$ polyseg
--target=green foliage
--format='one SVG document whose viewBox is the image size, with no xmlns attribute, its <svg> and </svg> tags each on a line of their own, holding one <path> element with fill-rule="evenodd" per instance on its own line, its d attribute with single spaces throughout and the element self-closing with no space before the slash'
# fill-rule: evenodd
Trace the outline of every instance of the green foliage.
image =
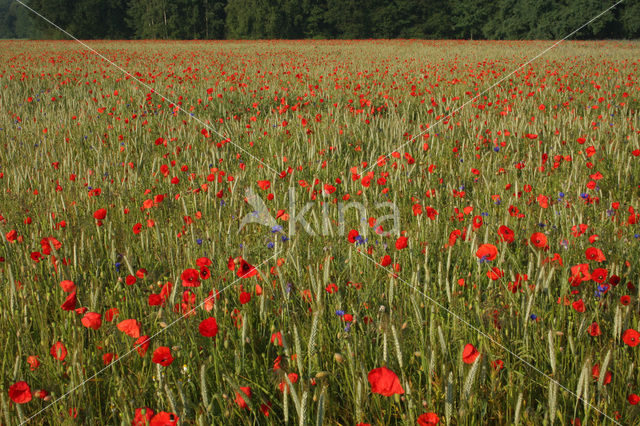
<svg viewBox="0 0 640 426">
<path fill-rule="evenodd" d="M 327 39 L 405 38 L 444 39 L 556 39 L 564 37 L 615 2 L 611 0 L 604 3 L 598 0 L 482 0 L 177 0 L 30 0 L 29 5 L 78 38 L 109 39 L 137 38 L 143 39 L 282 39 L 320 38 Z M 624 2 L 574 35 L 577 39 L 633 38 L 640 36 L 640 5 L 636 2 Z M 12 0 L 0 0 L 0 38 L 26 37 L 65 38 L 59 31 Z"/>
</svg>

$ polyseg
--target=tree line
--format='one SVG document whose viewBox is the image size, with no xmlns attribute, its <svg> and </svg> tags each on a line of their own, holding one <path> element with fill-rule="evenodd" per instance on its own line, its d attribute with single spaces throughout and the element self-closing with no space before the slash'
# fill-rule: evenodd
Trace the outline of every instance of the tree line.
<svg viewBox="0 0 640 426">
<path fill-rule="evenodd" d="M 472 39 L 560 39 L 582 25 L 614 2 L 597 0 L 27 0 L 28 5 L 79 39 L 366 39 L 371 38 Z M 573 38 L 583 39 L 640 38 L 640 2 L 630 0 L 622 3 L 576 34 Z M 12 0 L 0 0 L 0 38 L 67 38 L 62 33 Z"/>
</svg>

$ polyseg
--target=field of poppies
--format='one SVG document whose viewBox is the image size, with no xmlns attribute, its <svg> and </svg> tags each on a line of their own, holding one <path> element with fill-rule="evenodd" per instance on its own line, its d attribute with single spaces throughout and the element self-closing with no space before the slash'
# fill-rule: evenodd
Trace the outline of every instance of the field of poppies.
<svg viewBox="0 0 640 426">
<path fill-rule="evenodd" d="M 403 41 L 90 42 L 100 55 L 75 42 L 0 41 L 0 406 L 0 424 L 316 424 L 321 425 L 640 424 L 640 66 L 638 42 L 566 42 L 527 64 L 553 42 Z"/>
</svg>

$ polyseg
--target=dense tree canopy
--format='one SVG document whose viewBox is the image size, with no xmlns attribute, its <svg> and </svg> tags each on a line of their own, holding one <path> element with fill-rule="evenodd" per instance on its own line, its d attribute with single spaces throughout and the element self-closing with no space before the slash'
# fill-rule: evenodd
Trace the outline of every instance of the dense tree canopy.
<svg viewBox="0 0 640 426">
<path fill-rule="evenodd" d="M 375 38 L 544 39 L 556 39 L 564 37 L 614 2 L 598 0 L 27 0 L 30 6 L 75 36 L 82 39 L 101 38 L 115 39 L 130 38 L 159 39 L 263 39 L 338 38 L 348 39 Z M 576 34 L 574 38 L 635 38 L 640 36 L 640 3 L 627 0 Z M 0 0 L 0 38 L 65 38 L 62 33 L 12 0 Z"/>
</svg>

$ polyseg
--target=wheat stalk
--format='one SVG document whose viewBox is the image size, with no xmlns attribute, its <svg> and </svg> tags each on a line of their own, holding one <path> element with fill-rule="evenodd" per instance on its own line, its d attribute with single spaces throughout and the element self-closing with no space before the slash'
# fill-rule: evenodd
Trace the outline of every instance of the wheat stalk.
<svg viewBox="0 0 640 426">
<path fill-rule="evenodd" d="M 308 351 L 307 356 L 311 359 L 312 355 L 314 355 L 315 351 L 315 344 L 317 336 L 319 319 L 319 313 L 314 311 L 312 322 L 310 334 L 307 351 Z"/>
<path fill-rule="evenodd" d="M 549 409 L 549 420 L 551 425 L 553 425 L 555 420 L 555 416 L 557 397 L 557 391 L 558 389 L 557 382 L 553 380 L 549 380 L 549 395 L 548 399 Z"/>
<path fill-rule="evenodd" d="M 519 425 L 520 421 L 520 416 L 523 398 L 523 394 L 521 391 L 518 396 L 517 403 L 516 403 L 514 419 L 514 424 L 515 426 Z"/>
<path fill-rule="evenodd" d="M 200 369 L 200 374 L 201 394 L 202 400 L 206 411 L 208 411 L 209 402 L 208 397 L 207 389 L 206 376 L 206 368 L 204 363 L 203 363 Z"/>
<path fill-rule="evenodd" d="M 468 374 L 464 384 L 463 391 L 463 399 L 468 401 L 472 391 L 475 380 L 481 361 L 482 357 L 477 357 L 472 366 Z"/>
<path fill-rule="evenodd" d="M 606 373 L 611 357 L 612 352 L 611 349 L 609 349 L 602 364 L 600 371 L 601 373 L 598 380 L 598 391 L 602 393 L 604 380 L 605 379 Z"/>
<path fill-rule="evenodd" d="M 441 349 L 443 356 L 446 356 L 446 353 L 447 349 L 446 344 L 441 326 L 439 324 L 437 329 L 441 348 Z"/>
<path fill-rule="evenodd" d="M 362 419 L 362 383 L 360 379 L 357 380 L 356 393 L 355 409 L 356 413 L 356 420 L 359 421 Z"/>
<path fill-rule="evenodd" d="M 387 334 L 385 330 L 383 333 L 383 359 L 386 364 L 388 358 L 387 339 Z"/>
<path fill-rule="evenodd" d="M 325 399 L 326 389 L 327 388 L 323 387 L 320 393 L 320 395 L 318 399 L 318 409 L 316 419 L 316 426 L 321 426 L 323 425 L 324 415 L 324 405 Z M 358 419 L 357 415 L 355 419 Z"/>
<path fill-rule="evenodd" d="M 299 426 L 304 426 L 306 423 L 307 402 L 308 398 L 308 391 L 305 390 L 302 395 L 300 406 L 299 421 Z"/>
<path fill-rule="evenodd" d="M 177 413 L 178 411 L 176 405 L 175 399 L 167 384 L 165 384 L 164 387 L 165 393 L 169 402 L 172 412 Z"/>
<path fill-rule="evenodd" d="M 622 326 L 622 310 L 620 306 L 618 306 L 616 310 L 614 320 L 613 335 L 613 339 L 616 341 L 620 338 Z"/>
<path fill-rule="evenodd" d="M 548 345 L 550 361 L 551 366 L 553 374 L 555 375 L 556 373 L 556 355 L 552 329 L 548 331 Z"/>
<path fill-rule="evenodd" d="M 296 362 L 298 369 L 299 373 L 301 374 L 303 373 L 302 362 L 302 357 L 301 344 L 298 331 L 296 326 L 294 325 L 293 330 L 294 328 L 294 342 L 296 353 Z"/>
<path fill-rule="evenodd" d="M 445 417 L 447 425 L 451 424 L 451 417 L 453 409 L 453 373 L 449 372 L 446 384 L 446 388 L 445 411 Z"/>
<path fill-rule="evenodd" d="M 288 402 L 288 391 L 287 393 L 286 390 L 283 393 L 283 410 L 284 420 L 284 424 L 288 424 L 289 417 Z"/>
<path fill-rule="evenodd" d="M 397 333 L 397 331 L 394 325 L 391 325 L 391 329 L 394 340 L 397 357 L 399 365 L 402 370 L 403 367 L 403 360 L 401 348 Z"/>
</svg>

